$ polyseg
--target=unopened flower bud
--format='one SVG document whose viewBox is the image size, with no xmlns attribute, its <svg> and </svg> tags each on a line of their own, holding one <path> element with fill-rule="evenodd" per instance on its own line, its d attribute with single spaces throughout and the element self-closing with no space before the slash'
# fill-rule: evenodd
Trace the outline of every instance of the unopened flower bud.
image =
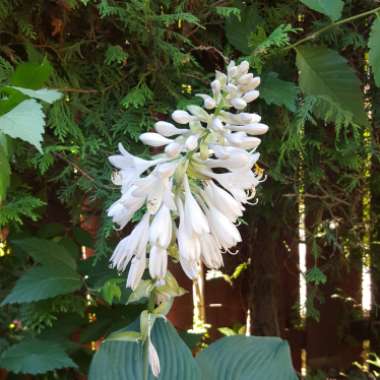
<svg viewBox="0 0 380 380">
<path fill-rule="evenodd" d="M 232 105 L 235 109 L 240 110 L 244 109 L 247 105 L 246 101 L 244 99 L 240 98 L 234 98 L 230 100 L 231 105 Z"/>
<path fill-rule="evenodd" d="M 179 110 L 177 110 L 172 113 L 172 119 L 176 122 L 180 124 L 187 124 L 194 119 L 193 118 L 187 111 Z"/>
<path fill-rule="evenodd" d="M 253 101 L 259 97 L 260 92 L 256 90 L 252 90 L 244 94 L 243 99 L 248 103 L 252 102 Z"/>
<path fill-rule="evenodd" d="M 198 136 L 196 135 L 192 135 L 188 137 L 185 143 L 186 148 L 191 151 L 196 149 L 198 144 Z"/>
<path fill-rule="evenodd" d="M 157 133 L 148 132 L 140 135 L 140 139 L 144 144 L 155 147 L 158 147 L 166 145 L 172 142 L 173 141 Z"/>
<path fill-rule="evenodd" d="M 245 85 L 246 84 L 252 79 L 253 79 L 253 74 L 251 73 L 247 73 L 249 74 L 245 74 L 241 76 L 238 80 L 239 84 Z"/>
</svg>

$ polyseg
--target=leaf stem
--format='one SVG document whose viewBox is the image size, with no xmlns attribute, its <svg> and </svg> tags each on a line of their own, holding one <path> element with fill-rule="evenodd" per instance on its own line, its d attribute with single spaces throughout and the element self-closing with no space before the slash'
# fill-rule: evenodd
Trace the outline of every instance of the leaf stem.
<svg viewBox="0 0 380 380">
<path fill-rule="evenodd" d="M 298 46 L 308 41 L 316 39 L 318 36 L 325 32 L 342 24 L 348 23 L 375 13 L 380 12 L 380 7 L 375 8 L 358 14 L 344 19 L 342 19 L 324 27 L 317 31 L 310 34 L 291 45 L 290 45 L 283 50 L 287 51 L 291 49 L 295 49 Z"/>
</svg>

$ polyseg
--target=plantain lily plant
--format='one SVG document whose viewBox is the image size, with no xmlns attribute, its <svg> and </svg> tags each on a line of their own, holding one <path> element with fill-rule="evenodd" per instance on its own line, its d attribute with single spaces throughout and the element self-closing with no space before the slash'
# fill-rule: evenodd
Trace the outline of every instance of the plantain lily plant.
<svg viewBox="0 0 380 380">
<path fill-rule="evenodd" d="M 190 280 L 196 278 L 202 264 L 211 269 L 219 269 L 223 264 L 223 255 L 237 253 L 232 250 L 242 240 L 237 225 L 247 206 L 253 204 L 256 186 L 265 179 L 257 163 L 259 156 L 257 149 L 261 141 L 259 137 L 267 132 L 268 126 L 262 123 L 260 114 L 244 112 L 247 105 L 258 98 L 260 79 L 249 72 L 249 63 L 244 61 L 237 65 L 231 60 L 225 73 L 217 71 L 215 78 L 211 83 L 211 94 L 197 94 L 203 101 L 203 107 L 191 105 L 185 110 L 175 110 L 171 116 L 173 122 L 159 121 L 155 124 L 155 131 L 140 134 L 141 142 L 162 152 L 146 160 L 132 155 L 119 143 L 119 154 L 108 158 L 116 169 L 112 181 L 121 188 L 121 197 L 108 209 L 108 214 L 119 229 L 123 229 L 138 211 L 143 215 L 130 234 L 118 243 L 111 258 L 111 266 L 121 272 L 128 271 L 126 285 L 133 290 L 128 302 L 136 302 L 144 298 L 148 299 L 148 309 L 143 311 L 138 322 L 109 336 L 93 359 L 90 374 L 90 380 L 154 379 L 296 379 L 291 363 L 287 343 L 278 338 L 266 338 L 237 336 L 224 338 L 208 347 L 195 359 L 165 317 L 175 298 L 185 293 L 168 269 L 168 259 L 178 262 Z M 143 277 L 148 269 L 149 278 Z"/>
</svg>

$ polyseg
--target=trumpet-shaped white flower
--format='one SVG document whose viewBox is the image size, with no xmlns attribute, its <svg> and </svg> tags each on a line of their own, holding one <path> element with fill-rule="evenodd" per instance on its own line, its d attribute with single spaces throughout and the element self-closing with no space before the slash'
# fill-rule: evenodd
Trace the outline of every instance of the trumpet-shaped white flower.
<svg viewBox="0 0 380 380">
<path fill-rule="evenodd" d="M 159 210 L 155 216 L 150 226 L 150 240 L 151 244 L 156 245 L 162 248 L 166 249 L 169 245 L 171 241 L 172 237 L 172 221 L 169 208 L 163 203 Z"/>
<path fill-rule="evenodd" d="M 148 242 L 149 230 L 149 215 L 150 214 L 146 213 L 130 234 L 119 242 L 111 258 L 111 262 L 112 266 L 120 271 L 124 271 L 127 266 L 133 257 L 137 257 L 139 258 L 146 257 L 146 247 Z"/>
<path fill-rule="evenodd" d="M 167 250 L 159 246 L 152 245 L 150 252 L 149 259 L 149 270 L 150 276 L 154 279 L 158 279 L 162 281 L 165 277 L 167 273 L 168 257 Z"/>
</svg>

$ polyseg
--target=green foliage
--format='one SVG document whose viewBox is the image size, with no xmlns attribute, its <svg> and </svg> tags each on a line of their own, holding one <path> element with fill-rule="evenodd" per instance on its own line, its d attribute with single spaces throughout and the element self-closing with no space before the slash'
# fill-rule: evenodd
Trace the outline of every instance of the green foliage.
<svg viewBox="0 0 380 380">
<path fill-rule="evenodd" d="M 215 7 L 215 12 L 219 15 L 223 17 L 227 18 L 231 16 L 236 16 L 239 21 L 240 21 L 240 17 L 241 11 L 239 8 L 233 7 Z"/>
<path fill-rule="evenodd" d="M 379 42 L 380 36 L 380 18 L 376 17 L 371 27 L 370 35 L 368 43 L 369 50 L 369 54 L 368 59 L 373 72 L 376 85 L 380 88 L 380 46 Z"/>
<path fill-rule="evenodd" d="M 346 60 L 336 52 L 330 49 L 309 45 L 297 49 L 297 65 L 300 77 L 299 82 L 301 90 L 307 95 L 323 97 L 322 103 L 327 103 L 338 106 L 342 110 L 347 113 L 351 113 L 354 120 L 359 124 L 364 125 L 368 125 L 368 120 L 364 110 L 364 101 L 360 87 L 360 83 L 352 68 L 348 65 Z"/>
<path fill-rule="evenodd" d="M 44 131 L 45 122 L 44 119 L 44 115 L 42 111 L 42 106 L 33 99 L 29 100 L 25 100 L 10 111 L 0 117 L 0 131 L 3 133 L 8 135 L 13 138 L 19 138 L 33 145 L 42 153 L 41 143 L 42 141 L 42 135 Z M 30 123 L 32 123 L 33 128 L 30 128 Z"/>
<path fill-rule="evenodd" d="M 64 351 L 60 345 L 54 342 L 44 341 L 31 338 L 27 338 L 21 342 L 10 347 L 3 352 L 0 358 L 0 366 L 14 373 L 31 374 L 39 374 L 63 368 L 76 368 L 77 366 Z"/>
<path fill-rule="evenodd" d="M 3 145 L 0 145 L 0 202 L 4 199 L 7 191 L 7 189 L 10 183 L 10 174 L 11 172 L 10 167 L 5 149 L 4 149 Z M 0 223 L 1 225 L 1 220 Z"/>
<path fill-rule="evenodd" d="M 251 33 L 255 32 L 257 27 L 262 21 L 262 20 L 258 12 L 257 6 L 250 6 L 242 7 L 240 16 L 235 15 L 230 17 L 226 20 L 226 35 L 229 42 L 237 49 L 244 54 L 248 56 L 251 52 L 251 48 L 249 46 L 249 40 Z"/>
<path fill-rule="evenodd" d="M 344 4 L 343 0 L 299 0 L 304 4 L 313 10 L 321 13 L 329 17 L 332 21 L 336 21 L 341 17 Z"/>
<path fill-rule="evenodd" d="M 46 203 L 40 200 L 40 199 L 30 195 L 20 194 L 16 194 L 17 196 L 12 199 L 8 200 L 6 204 L 1 206 L 0 211 L 0 227 L 6 226 L 11 224 L 20 225 L 24 224 L 24 219 L 28 218 L 35 221 L 40 217 L 38 210 Z"/>
<path fill-rule="evenodd" d="M 141 84 L 135 87 L 129 91 L 127 95 L 122 101 L 122 105 L 127 109 L 130 107 L 139 108 L 145 105 L 148 101 L 152 99 L 153 95 L 152 91 L 149 88 L 145 83 L 141 83 Z"/>
<path fill-rule="evenodd" d="M 120 45 L 109 45 L 105 53 L 105 63 L 109 65 L 111 65 L 115 63 L 120 64 L 124 63 L 126 60 L 128 56 L 128 54 L 124 51 Z"/>
<path fill-rule="evenodd" d="M 236 379 L 247 380 L 252 378 L 252 373 L 259 380 L 269 379 L 290 380 L 296 380 L 297 376 L 291 364 L 290 354 L 288 344 L 284 341 L 278 338 L 260 337 L 248 337 L 235 335 L 223 338 L 212 344 L 197 356 L 197 361 L 203 373 L 203 378 L 211 380 L 231 380 Z"/>
<path fill-rule="evenodd" d="M 12 241 L 12 245 L 16 248 L 21 249 L 25 254 L 29 255 L 37 262 L 44 265 L 53 267 L 58 264 L 60 268 L 68 267 L 67 268 L 75 270 L 77 265 L 76 261 L 64 247 L 52 241 L 32 237 L 32 238 L 21 239 Z"/>
<path fill-rule="evenodd" d="M 22 275 L 9 295 L 2 301 L 2 305 L 17 303 L 33 302 L 57 296 L 58 295 L 71 293 L 81 288 L 82 284 L 82 281 L 79 275 L 73 270 L 65 266 L 59 267 L 43 266 L 39 266 L 29 270 L 29 271 Z"/>
<path fill-rule="evenodd" d="M 285 81 L 279 78 L 277 73 L 273 72 L 269 72 L 262 80 L 262 84 L 260 89 L 260 93 L 265 102 L 269 105 L 273 104 L 279 106 L 283 106 L 287 108 L 290 112 L 296 112 L 297 108 L 297 99 L 299 91 L 298 87 L 292 82 Z"/>
</svg>

